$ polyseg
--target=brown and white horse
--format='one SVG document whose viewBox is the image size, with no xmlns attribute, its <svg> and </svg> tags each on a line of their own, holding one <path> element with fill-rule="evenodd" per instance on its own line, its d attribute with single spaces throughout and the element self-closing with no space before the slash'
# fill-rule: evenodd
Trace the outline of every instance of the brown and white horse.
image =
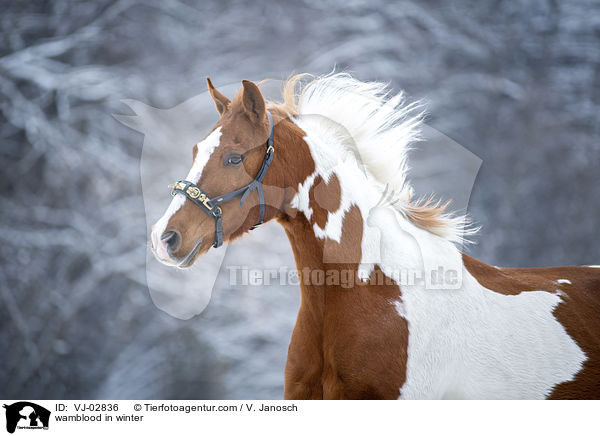
<svg viewBox="0 0 600 436">
<path fill-rule="evenodd" d="M 285 399 L 427 399 L 458 398 L 487 399 L 600 398 L 600 270 L 596 267 L 506 268 L 491 267 L 461 252 L 454 244 L 470 234 L 462 218 L 448 215 L 439 203 L 412 200 L 412 191 L 406 179 L 405 155 L 408 145 L 418 137 L 422 117 L 416 105 L 405 105 L 402 94 L 390 97 L 384 85 L 360 82 L 344 74 L 333 74 L 308 81 L 295 76 L 285 85 L 283 104 L 266 102 L 256 84 L 246 81 L 231 101 L 207 83 L 221 118 L 206 138 L 193 147 L 193 164 L 186 179 L 212 199 L 251 183 L 264 163 L 273 115 L 274 158 L 263 179 L 265 221 L 274 219 L 284 227 L 293 250 L 300 275 L 301 305 L 291 340 L 285 372 Z M 215 244 L 215 219 L 185 195 L 176 195 L 162 218 L 153 226 L 152 240 L 155 256 L 166 265 L 187 267 Z M 249 231 L 259 220 L 260 198 L 253 189 L 242 204 L 234 199 L 219 204 L 224 241 L 231 241 Z M 444 270 L 444 280 L 430 280 L 430 273 Z"/>
</svg>

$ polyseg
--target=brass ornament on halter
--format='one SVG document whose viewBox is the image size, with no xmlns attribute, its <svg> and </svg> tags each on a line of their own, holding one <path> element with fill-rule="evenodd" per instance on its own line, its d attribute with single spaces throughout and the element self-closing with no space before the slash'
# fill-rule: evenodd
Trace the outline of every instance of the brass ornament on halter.
<svg viewBox="0 0 600 436">
<path fill-rule="evenodd" d="M 175 191 L 180 191 L 185 192 L 186 195 L 192 199 L 197 200 L 205 206 L 207 210 L 212 211 L 215 207 L 210 203 L 211 199 L 196 186 L 188 186 L 186 189 L 186 183 L 179 181 L 168 186 L 171 190 L 171 195 L 175 195 Z"/>
<path fill-rule="evenodd" d="M 194 186 L 189 186 L 186 191 L 187 194 L 192 198 L 197 199 L 201 194 L 199 188 L 198 188 Z"/>
<path fill-rule="evenodd" d="M 213 206 L 209 203 L 210 199 L 203 193 L 199 196 L 198 200 L 209 210 L 213 210 Z"/>
</svg>

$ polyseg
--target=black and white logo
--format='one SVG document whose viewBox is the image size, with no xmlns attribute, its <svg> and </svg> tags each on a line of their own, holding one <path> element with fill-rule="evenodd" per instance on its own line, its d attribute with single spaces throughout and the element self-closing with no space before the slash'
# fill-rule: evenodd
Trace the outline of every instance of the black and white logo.
<svg viewBox="0 0 600 436">
<path fill-rule="evenodd" d="M 14 433 L 16 429 L 48 429 L 50 416 L 51 412 L 43 407 L 31 402 L 22 401 L 7 405 L 2 406 L 6 409 L 6 430 L 10 433 Z"/>
</svg>

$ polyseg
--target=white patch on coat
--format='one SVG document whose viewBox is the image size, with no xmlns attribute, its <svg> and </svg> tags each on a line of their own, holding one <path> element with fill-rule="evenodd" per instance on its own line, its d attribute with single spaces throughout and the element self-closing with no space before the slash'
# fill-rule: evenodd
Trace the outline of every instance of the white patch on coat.
<svg viewBox="0 0 600 436">
<path fill-rule="evenodd" d="M 558 294 L 542 291 L 526 291 L 516 295 L 505 295 L 485 288 L 465 270 L 462 289 L 456 290 L 430 290 L 407 287 L 402 289 L 402 298 L 405 304 L 405 312 L 399 315 L 407 318 L 409 329 L 408 359 L 405 384 L 400 388 L 401 399 L 437 399 L 448 397 L 470 399 L 545 399 L 556 385 L 571 380 L 582 368 L 587 357 L 552 314 L 562 299 Z"/>
<path fill-rule="evenodd" d="M 573 283 L 570 280 L 566 279 L 558 279 L 556 282 L 556 283 L 561 284 L 567 284 L 571 285 Z"/>
<path fill-rule="evenodd" d="M 165 246 L 160 239 L 166 228 L 171 217 L 184 205 L 186 198 L 184 195 L 175 195 L 162 217 L 153 225 L 151 235 L 154 252 L 158 260 L 169 265 L 173 265 L 174 261 L 170 259 Z M 220 143 L 221 131 L 221 127 L 219 127 L 212 132 L 202 141 L 197 144 L 197 153 L 192 166 L 185 179 L 197 185 L 203 170 L 214 151 Z"/>
<path fill-rule="evenodd" d="M 330 212 L 324 228 L 314 225 L 313 229 L 317 237 L 340 241 L 344 216 L 352 206 L 357 206 L 363 218 L 362 255 L 359 270 L 360 277 L 366 280 L 377 264 L 387 276 L 398 281 L 398 272 L 420 272 L 425 279 L 419 283 L 401 284 L 402 298 L 394 304 L 399 315 L 407 320 L 409 331 L 408 355 L 405 384 L 400 388 L 401 399 L 479 398 L 545 398 L 556 385 L 571 380 L 581 369 L 586 356 L 553 315 L 555 308 L 562 301 L 560 294 L 541 291 L 528 291 L 515 295 L 504 295 L 485 288 L 465 269 L 460 251 L 447 239 L 417 227 L 405 218 L 399 210 L 388 204 L 378 205 L 385 187 L 360 166 L 349 149 L 340 144 L 339 137 L 320 118 L 299 116 L 293 121 L 308 134 L 305 138 L 316 166 L 315 172 L 302 183 L 292 204 L 310 219 L 309 192 L 317 175 L 327 181 L 335 172 L 341 186 L 341 207 L 334 213 Z M 429 279 L 429 273 L 438 269 L 457 272 L 457 283 L 445 283 L 437 289 Z"/>
<path fill-rule="evenodd" d="M 317 173 L 315 172 L 307 178 L 304 182 L 299 185 L 297 195 L 295 195 L 290 203 L 292 207 L 303 212 L 309 221 L 312 215 L 313 211 L 309 204 L 310 203 L 309 194 L 310 189 L 312 186 L 317 175 Z"/>
</svg>

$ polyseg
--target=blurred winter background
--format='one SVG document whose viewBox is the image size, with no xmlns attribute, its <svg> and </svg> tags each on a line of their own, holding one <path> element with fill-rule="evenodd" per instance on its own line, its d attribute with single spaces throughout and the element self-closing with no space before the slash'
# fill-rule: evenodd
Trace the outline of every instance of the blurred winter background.
<svg viewBox="0 0 600 436">
<path fill-rule="evenodd" d="M 220 271 L 210 303 L 201 315 L 184 322 L 157 309 L 149 295 L 146 276 L 147 235 L 140 172 L 143 136 L 117 122 L 110 114 L 131 112 L 120 100 L 128 97 L 167 109 L 205 91 L 207 74 L 218 84 L 232 84 L 242 79 L 283 78 L 293 72 L 325 73 L 335 67 L 351 71 L 360 79 L 390 81 L 395 90 L 405 89 L 412 98 L 425 98 L 429 104 L 429 124 L 484 160 L 470 201 L 470 213 L 483 228 L 470 253 L 492 265 L 529 266 L 599 263 L 598 229 L 600 196 L 600 2 L 587 0 L 445 2 L 319 1 L 70 1 L 22 2 L 0 1 L 0 326 L 0 398 L 281 398 L 287 346 L 298 308 L 298 291 L 292 286 L 247 287 L 229 285 L 227 270 Z M 265 268 L 294 265 L 284 234 L 271 224 L 230 248 L 225 257 L 229 264 Z"/>
</svg>

